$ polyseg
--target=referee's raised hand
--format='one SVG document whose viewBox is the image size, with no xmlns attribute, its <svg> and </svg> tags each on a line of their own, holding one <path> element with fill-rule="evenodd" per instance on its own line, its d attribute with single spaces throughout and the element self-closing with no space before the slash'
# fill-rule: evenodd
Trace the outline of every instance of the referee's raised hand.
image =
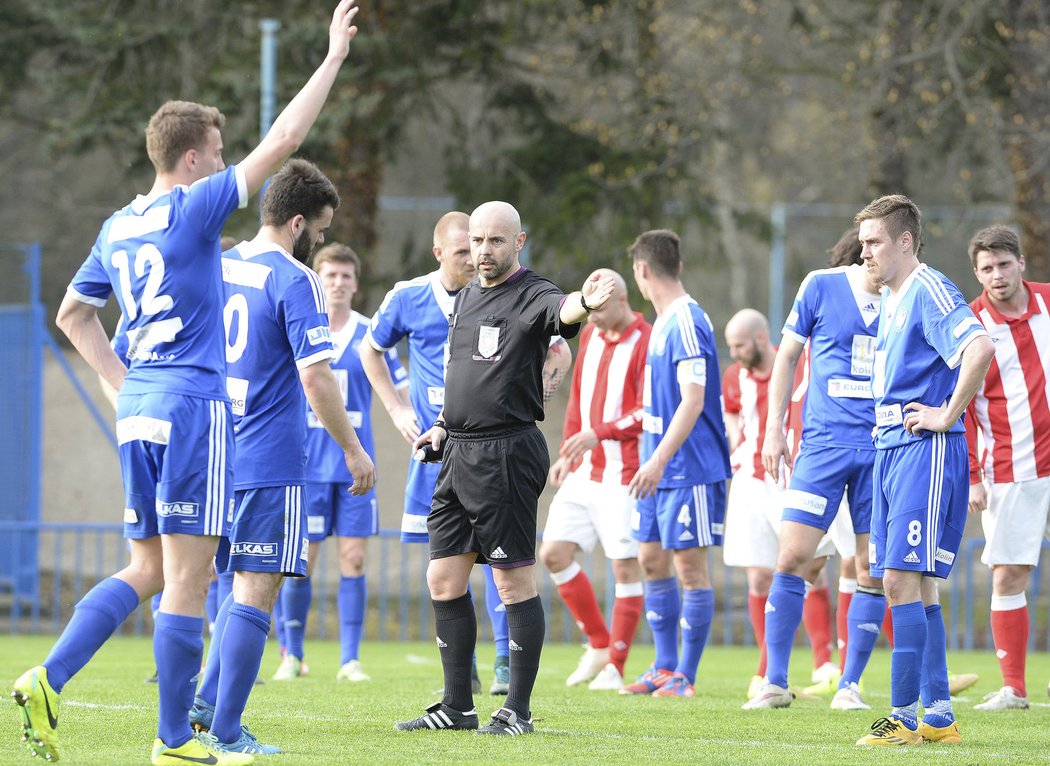
<svg viewBox="0 0 1050 766">
<path fill-rule="evenodd" d="M 593 311 L 603 307 L 614 291 L 616 286 L 615 278 L 610 275 L 603 273 L 599 270 L 591 274 L 584 283 L 581 290 L 584 299 L 588 307 Z"/>
</svg>

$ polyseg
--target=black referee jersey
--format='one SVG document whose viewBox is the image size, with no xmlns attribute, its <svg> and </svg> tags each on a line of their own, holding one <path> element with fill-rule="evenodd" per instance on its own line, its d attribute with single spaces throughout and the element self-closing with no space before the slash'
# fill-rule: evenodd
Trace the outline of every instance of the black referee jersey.
<svg viewBox="0 0 1050 766">
<path fill-rule="evenodd" d="M 491 430 L 532 424 L 544 417 L 541 375 L 551 336 L 576 337 L 581 324 L 562 324 L 558 316 L 566 295 L 552 282 L 523 267 L 507 280 L 493 287 L 482 287 L 476 278 L 456 295 L 449 331 L 449 356 L 445 382 L 444 420 L 451 430 Z"/>
</svg>

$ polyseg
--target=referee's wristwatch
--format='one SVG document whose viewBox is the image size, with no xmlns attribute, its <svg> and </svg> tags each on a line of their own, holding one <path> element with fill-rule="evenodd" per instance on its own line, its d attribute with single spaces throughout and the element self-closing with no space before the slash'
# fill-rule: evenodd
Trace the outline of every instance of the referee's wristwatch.
<svg viewBox="0 0 1050 766">
<path fill-rule="evenodd" d="M 580 302 L 582 307 L 585 311 L 588 314 L 592 313 L 597 308 L 589 306 L 586 302 L 584 296 L 581 290 L 580 298 Z"/>
</svg>

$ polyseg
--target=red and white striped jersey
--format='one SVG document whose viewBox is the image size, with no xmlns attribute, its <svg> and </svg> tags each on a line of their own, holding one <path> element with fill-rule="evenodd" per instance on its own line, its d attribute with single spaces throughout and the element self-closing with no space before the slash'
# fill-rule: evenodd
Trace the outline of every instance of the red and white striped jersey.
<svg viewBox="0 0 1050 766">
<path fill-rule="evenodd" d="M 970 457 L 971 484 L 980 481 L 980 468 L 990 483 L 1008 483 L 1050 476 L 1050 317 L 1050 284 L 1024 282 L 1030 294 L 1027 310 L 1020 318 L 1004 317 L 982 294 L 969 305 L 995 342 L 995 355 L 983 384 L 967 409 L 966 431 Z M 975 424 L 983 436 L 984 450 L 978 461 L 977 430 Z"/>
<path fill-rule="evenodd" d="M 644 372 L 651 326 L 640 313 L 634 312 L 634 320 L 617 341 L 611 341 L 591 323 L 586 324 L 581 334 L 562 438 L 567 438 L 581 431 L 593 429 L 600 441 L 598 445 L 585 453 L 581 462 L 573 470 L 589 477 L 590 481 L 628 484 L 638 469 L 639 462 Z"/>
<path fill-rule="evenodd" d="M 764 441 L 768 409 L 768 390 L 771 371 L 763 374 L 747 370 L 738 363 L 734 363 L 728 367 L 723 375 L 723 393 L 725 412 L 731 416 L 737 416 L 740 427 L 740 441 L 731 445 L 731 466 L 734 473 L 740 470 L 749 471 L 756 479 L 762 479 L 765 474 L 761 454 Z"/>
</svg>

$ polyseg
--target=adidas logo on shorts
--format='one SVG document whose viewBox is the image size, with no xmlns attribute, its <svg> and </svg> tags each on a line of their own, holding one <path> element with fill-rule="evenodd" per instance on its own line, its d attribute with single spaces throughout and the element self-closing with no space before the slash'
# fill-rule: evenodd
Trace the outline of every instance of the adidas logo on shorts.
<svg viewBox="0 0 1050 766">
<path fill-rule="evenodd" d="M 917 564 L 921 562 L 916 552 L 913 550 L 902 560 L 906 563 L 912 563 Z"/>
<path fill-rule="evenodd" d="M 506 559 L 507 555 L 502 549 L 502 547 L 498 547 L 490 553 L 489 558 L 492 559 Z"/>
</svg>

